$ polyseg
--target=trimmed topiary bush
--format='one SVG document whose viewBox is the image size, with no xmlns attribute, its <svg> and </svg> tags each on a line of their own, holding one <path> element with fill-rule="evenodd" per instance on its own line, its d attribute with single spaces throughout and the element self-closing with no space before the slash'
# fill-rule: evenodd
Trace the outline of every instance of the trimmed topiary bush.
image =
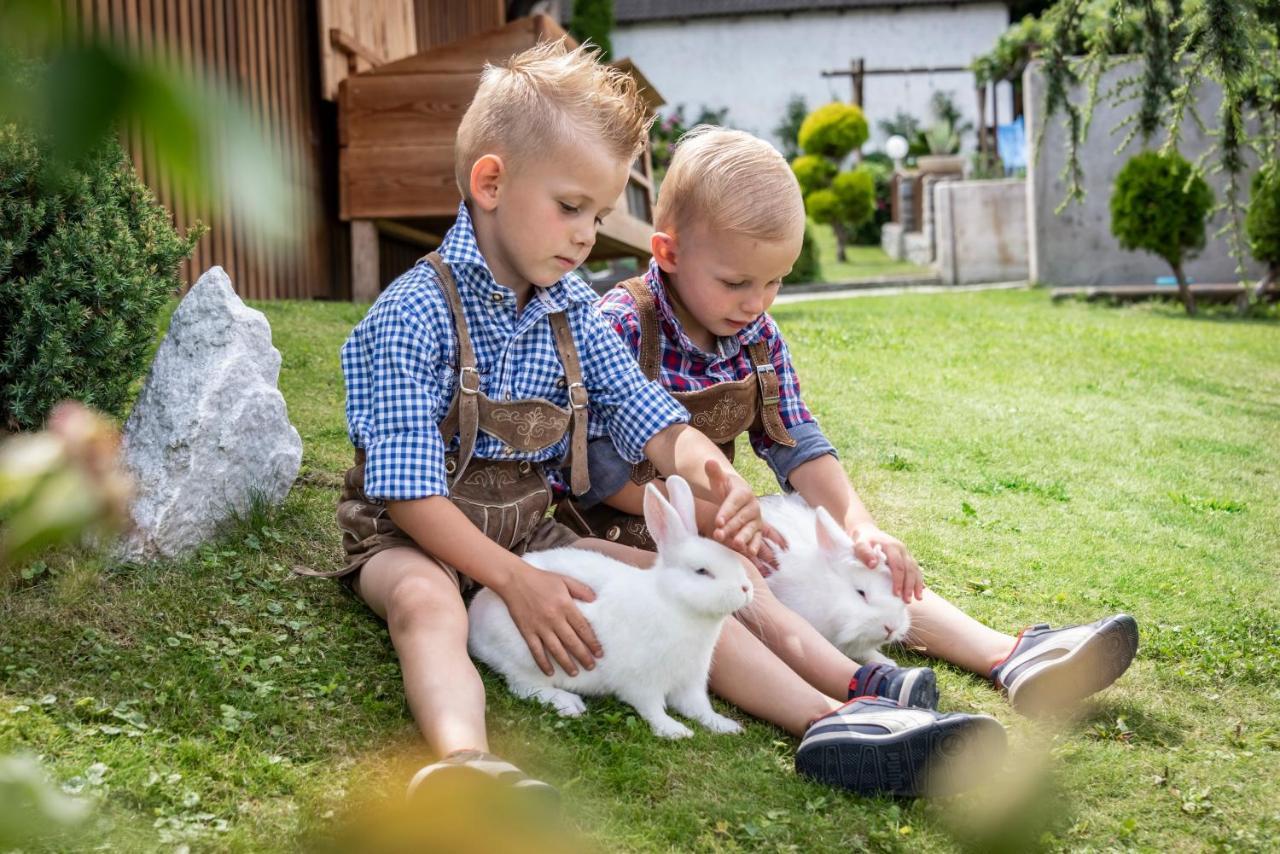
<svg viewBox="0 0 1280 854">
<path fill-rule="evenodd" d="M 1250 252 L 1254 258 L 1268 267 L 1267 273 L 1257 287 L 1256 297 L 1262 297 L 1264 293 L 1277 288 L 1280 277 L 1280 164 L 1274 161 L 1264 165 L 1252 179 L 1250 200 L 1245 219 L 1245 226 Z"/>
<path fill-rule="evenodd" d="M 869 132 L 867 122 L 862 110 L 855 105 L 833 102 L 817 109 L 808 116 L 801 125 L 798 137 L 799 146 L 806 154 L 823 156 L 841 160 L 852 151 L 858 149 L 866 142 Z"/>
<path fill-rule="evenodd" d="M 857 225 L 871 218 L 875 207 L 875 183 L 872 172 L 860 165 L 857 169 L 837 175 L 832 184 L 832 189 L 839 200 L 842 218 L 847 222 Z"/>
<path fill-rule="evenodd" d="M 99 146 L 79 166 L 51 174 L 45 143 L 14 125 L 0 125 L 0 432 L 38 428 L 58 400 L 75 399 L 119 418 L 128 400 L 131 383 L 143 374 L 159 311 L 180 286 L 177 266 L 191 251 L 200 233 L 178 236 L 167 214 L 137 177 L 119 144 L 113 138 Z"/>
<path fill-rule="evenodd" d="M 863 245 L 879 246 L 881 227 L 891 219 L 891 191 L 894 168 L 892 161 L 882 152 L 874 152 L 863 156 L 859 168 L 868 172 L 872 176 L 875 192 L 873 215 L 860 224 L 851 236 L 851 243 Z"/>
<path fill-rule="evenodd" d="M 875 212 L 875 192 L 874 179 L 869 172 L 859 169 L 852 172 L 839 172 L 842 162 L 865 143 L 868 136 L 867 122 L 860 107 L 836 102 L 819 108 L 805 118 L 800 127 L 797 144 L 806 153 L 792 161 L 792 168 L 804 194 L 807 213 L 814 221 L 831 225 L 836 238 L 838 260 L 846 261 L 846 248 L 851 236 Z"/>
<path fill-rule="evenodd" d="M 1175 152 L 1166 155 L 1149 151 L 1136 155 L 1128 161 L 1117 176 L 1110 203 L 1112 232 L 1123 248 L 1145 250 L 1163 258 L 1172 268 L 1178 283 L 1179 294 L 1188 314 L 1195 314 L 1196 306 L 1183 271 L 1183 263 L 1205 246 L 1206 219 L 1214 203 L 1212 191 L 1190 163 Z"/>
<path fill-rule="evenodd" d="M 807 196 L 814 191 L 828 187 L 838 170 L 837 166 L 827 159 L 817 155 L 803 155 L 791 161 L 791 166 L 799 184 L 803 195 Z"/>
<path fill-rule="evenodd" d="M 784 283 L 806 283 L 819 281 L 821 272 L 815 243 L 813 239 L 811 227 L 806 222 L 801 251 L 791 271 L 784 279 Z"/>
</svg>

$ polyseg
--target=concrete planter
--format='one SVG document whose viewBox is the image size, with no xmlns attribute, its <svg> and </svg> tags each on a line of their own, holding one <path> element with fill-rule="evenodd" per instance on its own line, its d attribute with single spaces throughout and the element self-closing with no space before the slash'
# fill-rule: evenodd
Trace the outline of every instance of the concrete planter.
<svg viewBox="0 0 1280 854">
<path fill-rule="evenodd" d="M 963 155 L 922 155 L 917 157 L 916 162 L 917 170 L 922 174 L 936 174 L 963 175 L 967 158 Z"/>
</svg>

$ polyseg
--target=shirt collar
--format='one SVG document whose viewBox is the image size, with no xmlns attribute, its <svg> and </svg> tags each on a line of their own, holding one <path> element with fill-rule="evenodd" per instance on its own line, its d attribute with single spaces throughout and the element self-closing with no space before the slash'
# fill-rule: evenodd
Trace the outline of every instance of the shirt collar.
<svg viewBox="0 0 1280 854">
<path fill-rule="evenodd" d="M 460 287 L 478 284 L 487 289 L 500 288 L 507 289 L 496 282 L 477 243 L 472 217 L 464 200 L 460 203 L 456 220 L 445 236 L 438 251 L 441 257 L 457 275 Z M 576 273 L 570 272 L 547 288 L 535 288 L 533 298 L 543 303 L 550 312 L 563 311 L 573 302 L 593 302 L 598 298 L 595 293 Z"/>
<path fill-rule="evenodd" d="M 766 322 L 767 315 L 763 313 L 733 336 L 717 338 L 717 354 L 707 353 L 691 341 L 676 314 L 667 294 L 667 283 L 664 275 L 655 258 L 651 260 L 644 280 L 653 294 L 660 320 L 668 324 L 681 348 L 714 359 L 726 359 L 735 356 L 741 349 L 754 343 L 761 338 Z"/>
</svg>

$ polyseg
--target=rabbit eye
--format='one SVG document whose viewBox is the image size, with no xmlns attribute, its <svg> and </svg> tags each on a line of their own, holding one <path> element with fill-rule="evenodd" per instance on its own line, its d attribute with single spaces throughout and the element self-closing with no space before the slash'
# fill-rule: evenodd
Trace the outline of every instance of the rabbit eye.
<svg viewBox="0 0 1280 854">
<path fill-rule="evenodd" d="M 696 574 L 705 576 L 712 577 L 712 573 L 704 567 L 705 568 L 699 568 L 696 570 Z"/>
<path fill-rule="evenodd" d="M 856 592 L 860 595 L 865 602 L 867 600 L 867 596 L 864 590 L 858 589 Z"/>
</svg>

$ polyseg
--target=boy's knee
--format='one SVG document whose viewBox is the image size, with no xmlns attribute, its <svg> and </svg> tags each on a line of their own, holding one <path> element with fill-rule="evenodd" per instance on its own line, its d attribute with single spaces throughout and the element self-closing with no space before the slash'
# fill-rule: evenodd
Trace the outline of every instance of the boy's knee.
<svg viewBox="0 0 1280 854">
<path fill-rule="evenodd" d="M 410 575 L 398 581 L 389 593 L 387 604 L 387 625 L 393 634 L 416 631 L 426 626 L 465 631 L 467 623 L 466 609 L 460 594 L 456 588 L 433 579 L 429 580 L 417 575 Z"/>
</svg>

